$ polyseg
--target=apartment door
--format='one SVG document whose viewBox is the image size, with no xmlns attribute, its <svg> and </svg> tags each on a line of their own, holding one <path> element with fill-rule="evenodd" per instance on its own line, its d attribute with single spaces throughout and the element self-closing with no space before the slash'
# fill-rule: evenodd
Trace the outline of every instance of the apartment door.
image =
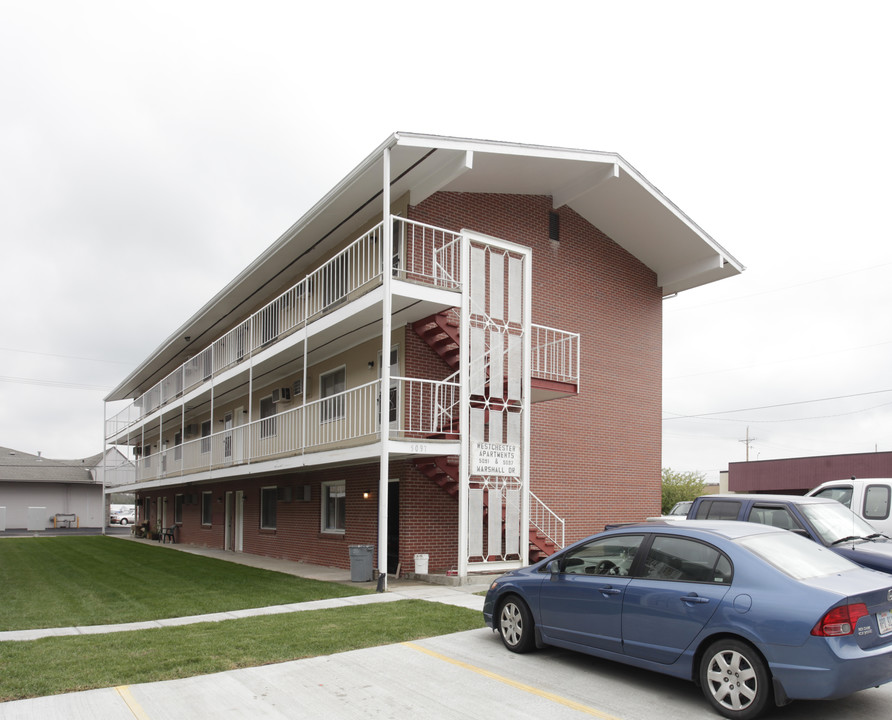
<svg viewBox="0 0 892 720">
<path fill-rule="evenodd" d="M 394 346 L 390 352 L 390 375 L 391 377 L 388 404 L 388 411 L 389 425 L 391 429 L 397 429 L 399 424 L 399 381 L 392 379 L 399 376 L 398 347 Z M 378 355 L 378 377 L 380 380 L 382 373 L 382 368 L 381 353 L 379 350 Z M 380 422 L 381 395 L 379 387 L 378 397 L 379 419 Z"/>
<path fill-rule="evenodd" d="M 244 458 L 244 434 L 243 430 L 239 429 L 243 422 L 245 414 L 243 406 L 239 406 L 234 410 L 233 419 L 232 446 L 232 451 L 233 455 L 232 460 L 235 464 L 239 464 L 243 462 Z"/>
<path fill-rule="evenodd" d="M 242 552 L 243 548 L 243 527 L 244 495 L 243 491 L 230 491 L 226 493 L 225 506 L 225 549 L 234 552 Z"/>
<path fill-rule="evenodd" d="M 399 563 L 399 509 L 400 505 L 399 500 L 399 494 L 400 484 L 398 480 L 390 480 L 388 487 L 388 512 L 387 535 L 388 539 L 387 552 L 387 573 L 392 574 L 396 574 Z"/>
<path fill-rule="evenodd" d="M 233 416 L 233 412 L 229 412 L 224 415 L 223 455 L 224 457 L 224 464 L 232 464 L 232 438 Z"/>
<path fill-rule="evenodd" d="M 167 514 L 167 497 L 159 498 L 161 505 L 159 516 L 160 514 L 160 524 L 162 529 L 169 527 L 168 523 Z"/>
</svg>

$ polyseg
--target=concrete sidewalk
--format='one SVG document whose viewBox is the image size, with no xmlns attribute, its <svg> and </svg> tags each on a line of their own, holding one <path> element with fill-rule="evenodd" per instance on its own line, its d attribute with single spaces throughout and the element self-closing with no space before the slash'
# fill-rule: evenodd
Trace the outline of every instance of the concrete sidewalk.
<svg viewBox="0 0 892 720">
<path fill-rule="evenodd" d="M 167 627 L 206 622 L 216 622 L 262 615 L 269 615 L 395 601 L 406 599 L 420 599 L 483 611 L 483 597 L 476 594 L 487 589 L 493 575 L 474 579 L 472 583 L 460 585 L 441 585 L 412 580 L 388 578 L 388 592 L 236 610 L 199 615 L 118 624 L 31 629 L 0 632 L 0 641 L 26 641 L 49 637 L 102 634 Z M 222 550 L 185 545 L 168 544 L 160 546 L 173 551 L 185 552 L 310 579 L 344 584 L 367 590 L 376 588 L 377 582 L 351 582 L 349 570 L 320 566 L 283 559 L 228 552 Z M 124 536 L 118 537 L 136 542 L 155 542 Z"/>
</svg>

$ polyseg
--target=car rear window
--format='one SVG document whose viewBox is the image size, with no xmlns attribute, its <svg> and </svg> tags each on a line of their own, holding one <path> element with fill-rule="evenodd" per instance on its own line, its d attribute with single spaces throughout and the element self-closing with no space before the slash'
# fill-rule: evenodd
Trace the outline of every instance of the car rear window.
<svg viewBox="0 0 892 720">
<path fill-rule="evenodd" d="M 850 561 L 815 542 L 792 533 L 768 533 L 739 538 L 738 543 L 776 568 L 795 579 L 804 579 L 823 576 L 846 571 L 859 567 Z"/>
</svg>

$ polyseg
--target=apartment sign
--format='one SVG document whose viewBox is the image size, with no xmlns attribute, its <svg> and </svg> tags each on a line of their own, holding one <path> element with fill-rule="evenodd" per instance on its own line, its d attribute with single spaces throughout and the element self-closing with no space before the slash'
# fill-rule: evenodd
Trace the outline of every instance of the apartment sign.
<svg viewBox="0 0 892 720">
<path fill-rule="evenodd" d="M 513 444 L 490 443 L 484 442 L 473 442 L 470 449 L 471 453 L 471 463 L 470 474 L 486 476 L 520 476 L 520 446 Z"/>
</svg>

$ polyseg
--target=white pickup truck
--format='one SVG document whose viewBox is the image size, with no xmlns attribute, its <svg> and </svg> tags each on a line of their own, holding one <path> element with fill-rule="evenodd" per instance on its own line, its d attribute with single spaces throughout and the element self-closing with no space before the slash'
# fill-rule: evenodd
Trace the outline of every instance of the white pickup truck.
<svg viewBox="0 0 892 720">
<path fill-rule="evenodd" d="M 805 494 L 810 496 L 834 499 L 845 505 L 880 532 L 892 536 L 892 518 L 889 513 L 892 506 L 892 478 L 857 478 L 853 477 L 845 480 L 827 481 Z"/>
</svg>

